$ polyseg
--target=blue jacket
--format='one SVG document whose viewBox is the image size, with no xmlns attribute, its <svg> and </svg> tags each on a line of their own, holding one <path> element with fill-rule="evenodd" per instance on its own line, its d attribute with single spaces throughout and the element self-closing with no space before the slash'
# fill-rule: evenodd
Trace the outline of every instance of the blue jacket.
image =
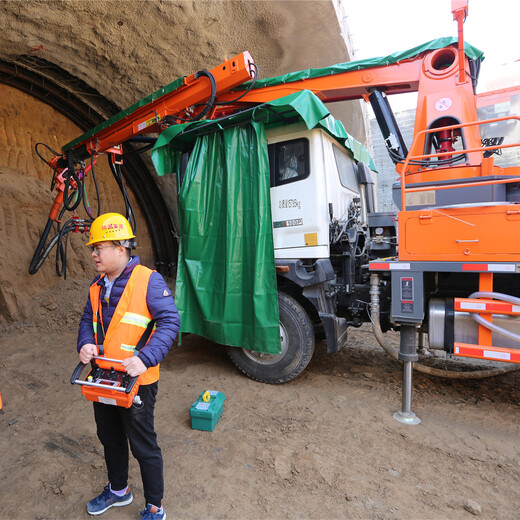
<svg viewBox="0 0 520 520">
<path fill-rule="evenodd" d="M 180 326 L 180 318 L 171 293 L 162 276 L 158 272 L 153 272 L 149 280 L 147 295 L 146 299 L 148 308 L 156 324 L 155 332 L 144 347 L 139 352 L 138 356 L 148 368 L 156 365 L 163 360 L 169 351 L 178 333 Z M 105 286 L 104 279 L 99 275 L 95 277 L 92 283 L 96 283 L 102 287 L 102 317 L 105 330 L 107 330 L 117 305 L 132 271 L 136 265 L 140 264 L 139 256 L 133 256 L 121 274 L 114 282 L 110 295 L 108 306 L 104 300 Z M 78 353 L 82 346 L 88 343 L 95 343 L 93 329 L 92 308 L 89 296 L 79 326 L 77 347 Z"/>
</svg>

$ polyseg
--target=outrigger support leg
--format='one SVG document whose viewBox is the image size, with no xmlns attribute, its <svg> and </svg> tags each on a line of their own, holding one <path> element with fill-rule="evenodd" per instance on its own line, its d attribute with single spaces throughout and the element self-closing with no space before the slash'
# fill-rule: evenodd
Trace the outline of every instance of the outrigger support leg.
<svg viewBox="0 0 520 520">
<path fill-rule="evenodd" d="M 404 424 L 411 425 L 418 425 L 421 421 L 411 409 L 412 393 L 412 386 L 413 364 L 418 359 L 417 350 L 417 333 L 415 325 L 401 325 L 399 358 L 403 363 L 403 377 L 402 400 L 402 409 L 394 413 L 393 418 Z"/>
</svg>

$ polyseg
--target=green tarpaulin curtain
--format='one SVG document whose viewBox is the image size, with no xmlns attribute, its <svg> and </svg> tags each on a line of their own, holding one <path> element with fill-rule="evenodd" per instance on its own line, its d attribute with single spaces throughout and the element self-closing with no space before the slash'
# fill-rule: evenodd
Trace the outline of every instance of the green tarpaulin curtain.
<svg viewBox="0 0 520 520">
<path fill-rule="evenodd" d="M 251 121 L 262 121 L 266 127 L 284 125 L 287 120 L 295 117 L 304 122 L 308 129 L 320 127 L 328 133 L 349 150 L 355 160 L 363 162 L 369 166 L 373 171 L 377 171 L 374 163 L 367 149 L 347 132 L 342 123 L 334 118 L 323 103 L 316 95 L 309 91 L 304 90 L 257 106 L 246 112 L 236 114 L 221 120 L 202 121 L 178 125 L 172 125 L 161 133 L 152 151 L 152 158 L 157 174 L 161 176 L 179 171 L 180 159 L 180 152 L 176 153 L 172 150 L 171 144 L 179 150 L 189 150 L 193 145 L 196 135 L 218 130 L 223 127 Z"/>
<path fill-rule="evenodd" d="M 197 138 L 179 192 L 179 211 L 181 235 L 175 299 L 181 316 L 181 331 L 199 334 L 221 344 L 243 347 L 261 352 L 280 353 L 279 317 L 269 190 L 269 168 L 265 132 L 262 123 L 253 122 L 248 124 L 214 132 Z M 179 159 L 173 151 L 167 155 L 171 168 Z"/>
</svg>

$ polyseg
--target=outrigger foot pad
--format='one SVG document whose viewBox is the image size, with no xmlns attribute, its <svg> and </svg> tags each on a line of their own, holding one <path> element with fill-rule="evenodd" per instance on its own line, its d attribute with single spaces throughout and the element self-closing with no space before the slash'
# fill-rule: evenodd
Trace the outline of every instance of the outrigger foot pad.
<svg viewBox="0 0 520 520">
<path fill-rule="evenodd" d="M 394 413 L 393 416 L 394 419 L 404 424 L 411 425 L 416 425 L 421 423 L 421 418 L 417 417 L 415 413 L 410 411 L 409 412 L 400 410 L 400 411 Z"/>
</svg>

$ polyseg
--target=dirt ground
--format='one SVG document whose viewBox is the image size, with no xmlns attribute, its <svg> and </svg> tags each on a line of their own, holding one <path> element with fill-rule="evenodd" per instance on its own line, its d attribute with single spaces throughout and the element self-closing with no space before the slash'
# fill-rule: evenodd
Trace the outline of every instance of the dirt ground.
<svg viewBox="0 0 520 520">
<path fill-rule="evenodd" d="M 291 383 L 279 386 L 259 384 L 242 375 L 228 359 L 222 347 L 195 336 L 184 337 L 181 347 L 176 345 L 163 364 L 156 415 L 156 426 L 165 461 L 165 505 L 169 518 L 190 520 L 207 519 L 463 519 L 478 514 L 481 518 L 518 519 L 520 463 L 518 446 L 520 414 L 519 393 L 520 371 L 481 381 L 442 380 L 415 373 L 413 408 L 423 421 L 419 426 L 404 426 L 391 417 L 401 404 L 401 369 L 377 345 L 368 327 L 351 332 L 349 347 L 335 355 L 327 355 L 323 344 L 319 344 L 307 370 Z M 0 519 L 86 519 L 85 503 L 101 490 L 107 479 L 101 450 L 95 432 L 91 406 L 81 395 L 79 387 L 68 382 L 77 361 L 75 346 L 77 325 L 90 280 L 68 279 L 52 291 L 33 298 L 34 318 L 3 328 L 0 343 L 0 389 L 4 407 L 0 414 Z M 213 433 L 191 429 L 189 408 L 202 390 L 217 389 L 226 395 L 223 414 Z M 136 518 L 143 505 L 142 488 L 136 463 L 132 460 L 130 481 L 136 499 L 128 507 L 111 509 L 102 517 L 117 519 Z"/>
</svg>

